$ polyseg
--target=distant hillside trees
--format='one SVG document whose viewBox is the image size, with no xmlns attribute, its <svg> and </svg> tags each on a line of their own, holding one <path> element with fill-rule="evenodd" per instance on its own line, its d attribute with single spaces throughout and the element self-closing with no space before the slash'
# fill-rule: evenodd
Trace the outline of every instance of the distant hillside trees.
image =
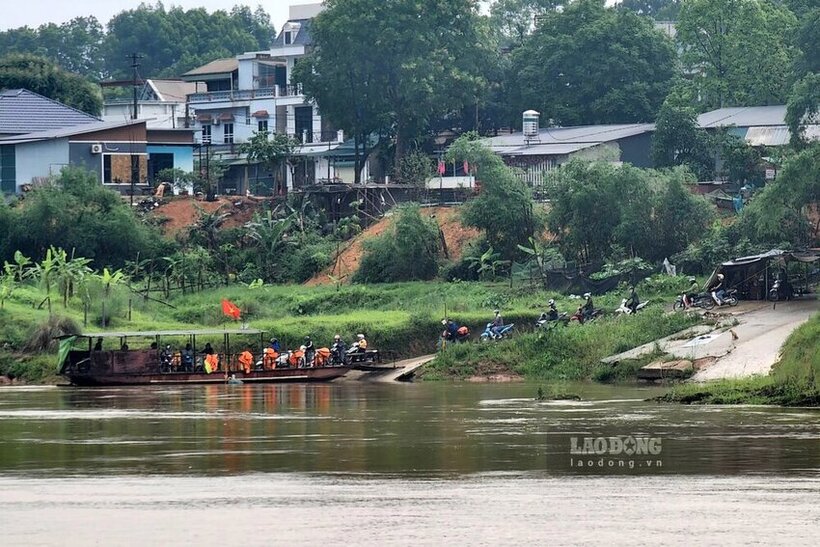
<svg viewBox="0 0 820 547">
<path fill-rule="evenodd" d="M 166 9 L 161 1 L 153 5 L 144 3 L 134 9 L 124 11 L 113 17 L 106 25 L 107 32 L 94 16 L 79 17 L 61 25 L 50 23 L 35 28 L 23 27 L 0 32 L 0 51 L 7 53 L 35 54 L 53 60 L 66 70 L 93 80 L 130 77 L 131 69 L 128 55 L 135 53 L 143 55 L 140 72 L 147 77 L 164 77 L 175 76 L 218 58 L 232 56 L 243 52 L 269 48 L 275 37 L 275 30 L 267 13 L 261 6 L 253 10 L 246 6 L 237 5 L 229 11 L 219 10 L 209 13 L 203 8 L 185 10 L 176 6 Z"/>
<path fill-rule="evenodd" d="M 10 54 L 0 58 L 0 89 L 9 89 L 24 88 L 93 115 L 99 115 L 102 108 L 102 98 L 99 88 L 81 76 L 68 72 L 53 62 L 45 58 L 28 54 Z"/>
</svg>

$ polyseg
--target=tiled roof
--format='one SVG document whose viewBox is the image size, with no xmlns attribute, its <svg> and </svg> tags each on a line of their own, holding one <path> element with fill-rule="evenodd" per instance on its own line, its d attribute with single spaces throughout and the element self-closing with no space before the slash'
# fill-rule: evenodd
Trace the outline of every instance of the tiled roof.
<svg viewBox="0 0 820 547">
<path fill-rule="evenodd" d="M 204 91 L 204 89 L 198 89 L 198 85 L 196 82 L 188 82 L 180 80 L 150 79 L 147 81 L 157 95 L 160 101 L 169 102 L 185 102 L 186 95 L 195 93 L 199 91 Z"/>
<path fill-rule="evenodd" d="M 99 122 L 100 119 L 33 92 L 24 89 L 0 90 L 0 135 L 20 134 L 51 130 Z"/>
<path fill-rule="evenodd" d="M 124 122 L 106 122 L 95 119 L 92 123 L 66 127 L 22 134 L 6 136 L 0 136 L 0 144 L 19 144 L 71 137 L 99 131 L 114 129 L 131 125 L 145 124 L 145 120 L 131 120 Z"/>
</svg>

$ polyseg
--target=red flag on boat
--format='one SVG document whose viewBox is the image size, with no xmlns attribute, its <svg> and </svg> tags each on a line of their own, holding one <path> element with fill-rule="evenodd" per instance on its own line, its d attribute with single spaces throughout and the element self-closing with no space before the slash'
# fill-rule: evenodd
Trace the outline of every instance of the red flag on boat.
<svg viewBox="0 0 820 547">
<path fill-rule="evenodd" d="M 439 175 L 443 175 L 445 173 L 446 169 L 446 167 L 445 162 L 441 161 L 439 161 L 438 164 L 438 173 Z"/>
<path fill-rule="evenodd" d="M 230 301 L 224 298 L 221 303 L 223 312 L 226 316 L 230 317 L 235 320 L 239 320 L 241 313 L 240 308 Z"/>
</svg>

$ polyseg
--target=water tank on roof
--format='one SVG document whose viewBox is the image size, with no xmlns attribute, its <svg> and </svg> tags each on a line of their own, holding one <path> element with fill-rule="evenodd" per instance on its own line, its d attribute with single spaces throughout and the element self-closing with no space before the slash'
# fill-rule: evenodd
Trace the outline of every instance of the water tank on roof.
<svg viewBox="0 0 820 547">
<path fill-rule="evenodd" d="M 539 123 L 540 113 L 534 110 L 528 110 L 523 113 L 523 135 L 526 142 L 538 139 L 539 131 Z"/>
</svg>

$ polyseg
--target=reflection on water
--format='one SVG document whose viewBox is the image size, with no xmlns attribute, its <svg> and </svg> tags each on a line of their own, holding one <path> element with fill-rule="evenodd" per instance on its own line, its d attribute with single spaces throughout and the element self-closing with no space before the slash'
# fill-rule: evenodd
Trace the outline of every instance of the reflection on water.
<svg viewBox="0 0 820 547">
<path fill-rule="evenodd" d="M 573 386 L 583 401 L 536 401 L 536 385 L 370 385 L 351 383 L 317 385 L 223 386 L 126 389 L 0 389 L 0 520 L 4 545 L 296 545 L 594 544 L 766 544 L 815 545 L 820 517 L 820 411 L 753 407 L 677 407 L 644 402 L 655 391 L 587 385 Z"/>
<path fill-rule="evenodd" d="M 0 472 L 37 475 L 242 474 L 263 472 L 382 473 L 417 476 L 449 476 L 493 472 L 540 472 L 547 476 L 587 474 L 687 474 L 720 475 L 746 473 L 810 475 L 820 470 L 820 411 L 753 407 L 680 407 L 644 402 L 655 390 L 584 385 L 572 388 L 583 396 L 581 401 L 535 401 L 536 385 L 375 385 L 352 383 L 93 389 L 55 388 L 0 390 Z"/>
</svg>

